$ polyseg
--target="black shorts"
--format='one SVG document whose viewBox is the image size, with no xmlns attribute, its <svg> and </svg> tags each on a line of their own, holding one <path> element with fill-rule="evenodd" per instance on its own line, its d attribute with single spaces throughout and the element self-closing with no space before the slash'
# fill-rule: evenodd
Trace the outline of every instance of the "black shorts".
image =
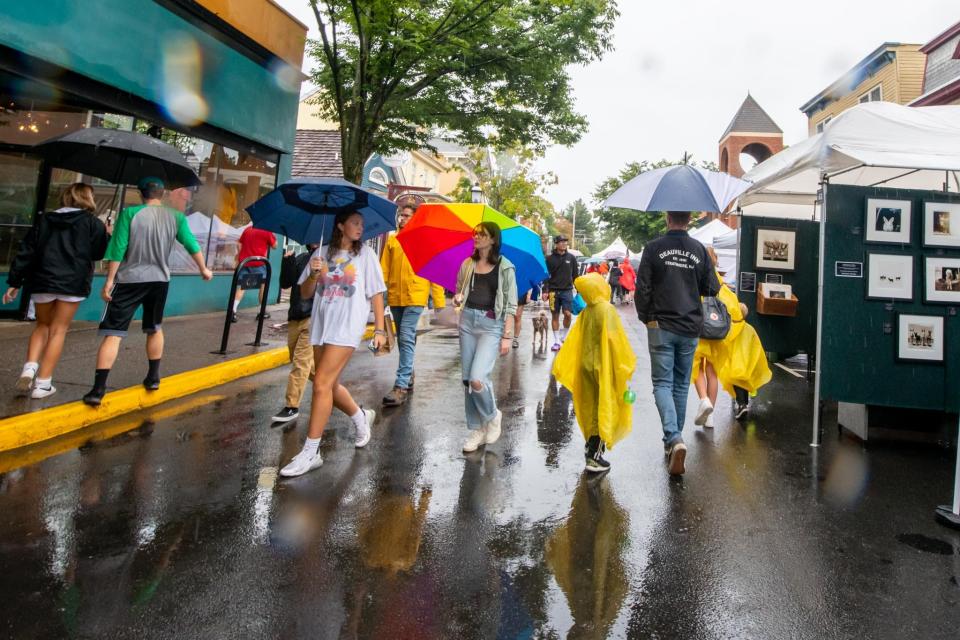
<svg viewBox="0 0 960 640">
<path fill-rule="evenodd" d="M 99 327 L 99 336 L 127 336 L 128 328 L 138 308 L 143 305 L 142 331 L 147 334 L 157 333 L 161 327 L 169 282 L 144 282 L 142 283 L 116 283 L 113 289 L 111 301 L 107 303 Z"/>
</svg>

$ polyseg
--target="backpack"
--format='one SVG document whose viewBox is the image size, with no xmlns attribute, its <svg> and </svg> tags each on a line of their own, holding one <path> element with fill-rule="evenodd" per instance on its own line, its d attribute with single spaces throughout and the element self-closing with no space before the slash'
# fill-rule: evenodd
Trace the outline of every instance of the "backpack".
<svg viewBox="0 0 960 640">
<path fill-rule="evenodd" d="M 711 296 L 702 298 L 702 324 L 700 332 L 700 337 L 704 339 L 716 340 L 720 340 L 724 339 L 730 330 L 731 322 L 731 318 L 727 307 L 717 297 Z"/>
</svg>

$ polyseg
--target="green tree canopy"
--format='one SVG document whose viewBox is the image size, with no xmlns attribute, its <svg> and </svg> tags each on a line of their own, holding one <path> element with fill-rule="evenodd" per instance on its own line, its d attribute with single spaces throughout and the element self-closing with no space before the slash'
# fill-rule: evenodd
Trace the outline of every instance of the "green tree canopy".
<svg viewBox="0 0 960 640">
<path fill-rule="evenodd" d="M 598 207 L 594 213 L 604 227 L 605 235 L 609 237 L 620 236 L 632 251 L 637 251 L 649 241 L 666 233 L 666 216 L 651 212 L 640 212 L 632 209 L 616 208 L 603 209 Z M 593 191 L 592 198 L 599 206 L 625 183 L 644 172 L 678 164 L 684 162 L 662 159 L 656 162 L 642 161 L 629 163 L 616 175 L 605 180 Z M 717 171 L 716 165 L 709 161 L 689 163 L 708 170 Z"/>
<path fill-rule="evenodd" d="M 506 150 L 493 156 L 492 163 L 487 161 L 486 152 L 478 150 L 470 152 L 468 157 L 470 166 L 465 168 L 475 176 L 489 206 L 513 219 L 518 220 L 538 233 L 549 229 L 556 215 L 553 205 L 541 195 L 542 188 L 556 180 L 552 173 L 538 174 L 534 168 L 535 154 L 529 150 Z M 468 177 L 463 177 L 451 196 L 458 202 L 470 202 L 473 185 Z"/>
<path fill-rule="evenodd" d="M 574 110 L 566 66 L 598 60 L 611 46 L 610 33 L 618 13 L 615 0 L 399 0 L 310 0 L 322 39 L 309 42 L 308 50 L 318 64 L 311 78 L 321 90 L 315 99 L 320 115 L 340 123 L 344 177 L 359 183 L 365 161 L 373 153 L 425 147 L 432 134 L 442 129 L 467 146 L 481 146 L 492 136 L 495 144 L 504 147 L 520 146 L 541 149 L 552 143 L 568 145 L 577 141 L 586 130 L 586 119 Z"/>
</svg>

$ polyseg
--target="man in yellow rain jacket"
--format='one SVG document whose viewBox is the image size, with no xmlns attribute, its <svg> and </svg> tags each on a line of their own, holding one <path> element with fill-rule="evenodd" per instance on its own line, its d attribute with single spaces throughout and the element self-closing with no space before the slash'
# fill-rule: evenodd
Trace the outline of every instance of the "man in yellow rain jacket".
<svg viewBox="0 0 960 640">
<path fill-rule="evenodd" d="M 416 330 L 421 315 L 427 304 L 428 297 L 432 294 L 434 307 L 438 309 L 445 307 L 444 289 L 416 275 L 395 234 L 390 234 L 381 257 L 381 266 L 387 287 L 387 299 L 396 328 L 397 341 L 399 353 L 399 364 L 393 390 L 382 399 L 384 407 L 396 407 L 405 403 L 414 383 L 414 359 L 416 343 Z M 415 213 L 413 205 L 404 205 L 398 214 L 397 225 L 399 232 Z"/>
</svg>

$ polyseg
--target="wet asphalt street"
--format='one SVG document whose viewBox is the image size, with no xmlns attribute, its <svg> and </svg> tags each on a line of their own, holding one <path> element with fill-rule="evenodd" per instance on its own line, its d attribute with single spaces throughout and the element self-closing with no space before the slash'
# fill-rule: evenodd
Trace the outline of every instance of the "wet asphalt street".
<svg viewBox="0 0 960 640">
<path fill-rule="evenodd" d="M 733 422 L 728 398 L 722 394 L 714 431 L 693 427 L 693 388 L 685 437 L 690 449 L 687 476 L 673 481 L 666 474 L 642 328 L 624 308 L 623 316 L 638 357 L 634 432 L 608 455 L 613 471 L 600 478 L 583 474 L 582 437 L 573 419 L 570 396 L 549 381 L 551 356 L 532 353 L 528 319 L 520 348 L 500 361 L 495 384 L 504 414 L 504 436 L 487 450 L 464 456 L 459 449 L 465 436 L 456 338 L 451 330 L 435 330 L 420 337 L 415 392 L 407 406 L 378 416 L 371 445 L 357 452 L 349 419 L 336 413 L 323 438 L 324 467 L 298 479 L 278 480 L 276 471 L 299 450 L 307 422 L 271 429 L 268 417 L 282 406 L 286 372 L 279 369 L 111 423 L 36 449 L 0 456 L 0 638 L 828 638 L 960 638 L 960 535 L 933 522 L 933 508 L 951 498 L 954 452 L 930 446 L 852 443 L 827 426 L 823 448 L 809 448 L 811 388 L 778 367 L 743 426 Z M 359 351 L 344 377 L 358 401 L 378 403 L 392 383 L 396 357 L 375 358 Z"/>
</svg>

